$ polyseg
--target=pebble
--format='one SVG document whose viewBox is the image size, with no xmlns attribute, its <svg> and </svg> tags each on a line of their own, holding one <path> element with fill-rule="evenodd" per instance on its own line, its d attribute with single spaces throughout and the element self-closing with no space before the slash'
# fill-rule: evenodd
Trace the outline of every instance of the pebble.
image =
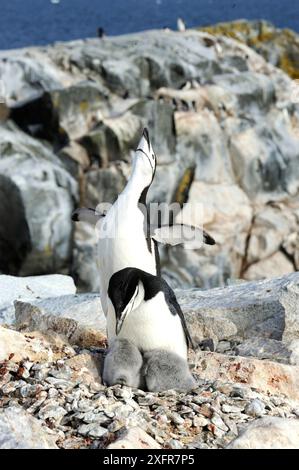
<svg viewBox="0 0 299 470">
<path fill-rule="evenodd" d="M 193 426 L 196 427 L 204 427 L 208 425 L 210 421 L 202 416 L 195 416 L 193 419 Z"/>
<path fill-rule="evenodd" d="M 119 389 L 115 389 L 114 395 L 118 398 L 123 398 L 121 399 L 127 400 L 132 398 L 132 392 L 129 388 L 125 387 Z"/>
<path fill-rule="evenodd" d="M 64 390 L 71 390 L 75 385 L 76 384 L 70 381 L 54 377 L 51 376 L 46 378 L 46 382 L 47 382 L 53 387 Z"/>
<path fill-rule="evenodd" d="M 177 425 L 179 425 L 184 424 L 185 420 L 179 414 L 175 412 L 171 412 L 173 413 L 169 413 L 168 416 L 173 423 Z"/>
<path fill-rule="evenodd" d="M 227 413 L 241 413 L 239 412 L 243 411 L 244 407 L 242 408 L 232 405 L 226 404 L 226 403 L 221 406 L 221 408 L 222 412 Z"/>
<path fill-rule="evenodd" d="M 103 436 L 108 432 L 107 429 L 100 426 L 96 423 L 93 423 L 89 424 L 85 424 L 81 425 L 78 429 L 78 433 L 85 436 L 91 436 L 89 437 L 99 438 Z"/>
<path fill-rule="evenodd" d="M 2 394 L 5 395 L 9 395 L 16 391 L 17 387 L 17 382 L 10 382 L 1 387 Z"/>
<path fill-rule="evenodd" d="M 24 398 L 31 397 L 33 397 L 42 390 L 42 386 L 40 385 L 32 385 L 26 384 L 21 387 L 19 391 L 20 396 Z"/>
<path fill-rule="evenodd" d="M 68 412 L 57 403 L 47 403 L 46 405 L 41 408 L 38 414 L 38 418 L 45 420 L 50 418 L 56 421 L 60 421 L 64 415 L 65 416 Z"/>
<path fill-rule="evenodd" d="M 258 399 L 253 399 L 245 408 L 245 410 L 244 410 L 247 415 L 254 417 L 260 417 L 265 414 L 265 405 Z"/>
<path fill-rule="evenodd" d="M 48 391 L 48 398 L 51 399 L 56 398 L 59 394 L 60 393 L 56 390 L 58 389 L 52 388 L 51 387 Z"/>
<path fill-rule="evenodd" d="M 211 419 L 211 423 L 215 425 L 215 426 L 223 431 L 228 431 L 228 428 L 222 419 L 218 414 L 214 413 L 212 418 Z"/>
<path fill-rule="evenodd" d="M 1 378 L 0 407 L 10 406 L 14 404 L 23 406 L 30 413 L 41 421 L 48 429 L 47 425 L 52 427 L 51 433 L 59 437 L 59 446 L 65 448 L 102 448 L 110 438 L 120 430 L 138 426 L 145 430 L 164 448 L 176 449 L 215 448 L 223 448 L 238 435 L 240 427 L 255 418 L 267 414 L 273 416 L 299 417 L 299 410 L 296 404 L 281 396 L 268 397 L 247 386 L 225 383 L 219 381 L 209 382 L 202 380 L 197 387 L 188 393 L 178 393 L 174 390 L 158 393 L 151 393 L 122 386 L 106 387 L 95 382 L 88 385 L 80 381 L 71 381 L 71 370 L 63 359 L 55 362 L 42 364 L 22 363 L 23 369 L 28 371 L 30 375 L 19 378 L 16 373 L 20 366 L 9 362 L 9 368 L 14 373 L 5 372 Z"/>
<path fill-rule="evenodd" d="M 175 439 L 171 439 L 165 442 L 165 446 L 166 448 L 175 449 L 182 449 L 184 448 L 183 444 L 179 441 Z"/>
<path fill-rule="evenodd" d="M 61 366 L 58 368 L 51 368 L 49 371 L 49 375 L 56 378 L 61 379 L 63 379 L 67 381 L 71 378 L 72 374 L 72 372 L 71 368 L 65 365 L 62 368 Z M 57 360 L 57 366 L 58 364 L 59 360 L 58 362 Z"/>
</svg>

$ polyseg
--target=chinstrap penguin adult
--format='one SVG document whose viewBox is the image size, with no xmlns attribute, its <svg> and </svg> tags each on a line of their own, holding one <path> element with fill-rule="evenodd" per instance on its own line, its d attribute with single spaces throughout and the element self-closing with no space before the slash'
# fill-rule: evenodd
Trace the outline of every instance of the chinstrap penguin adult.
<svg viewBox="0 0 299 470">
<path fill-rule="evenodd" d="M 172 244 L 184 243 L 185 239 L 178 236 L 181 231 L 182 224 L 172 224 L 169 231 L 169 226 L 151 227 L 148 217 L 145 221 L 146 195 L 155 175 L 156 165 L 156 157 L 151 145 L 147 129 L 144 129 L 143 134 L 133 158 L 133 169 L 126 186 L 112 207 L 104 214 L 85 208 L 77 209 L 73 215 L 73 220 L 78 221 L 82 220 L 97 223 L 98 235 L 98 258 L 101 300 L 103 311 L 107 318 L 107 333 L 109 342 L 115 335 L 115 312 L 107 293 L 109 280 L 113 274 L 126 267 L 133 266 L 154 275 L 160 275 L 159 257 L 157 242 Z M 203 233 L 203 242 L 214 245 L 214 240 L 209 235 L 194 227 L 189 227 L 188 232 L 196 230 L 201 236 Z"/>
<path fill-rule="evenodd" d="M 113 274 L 110 280 L 108 288 L 108 296 L 115 313 L 110 319 L 110 334 L 119 338 L 129 339 L 142 353 L 154 349 L 163 349 L 170 352 L 174 352 L 182 358 L 186 360 L 188 345 L 193 346 L 192 340 L 186 324 L 184 316 L 173 291 L 162 278 L 136 268 L 128 267 Z"/>
<path fill-rule="evenodd" d="M 143 361 L 142 355 L 136 346 L 126 339 L 114 338 L 110 345 L 104 361 L 103 373 L 102 374 L 103 381 L 108 387 L 116 384 L 120 384 L 136 388 L 140 388 L 143 383 L 141 372 Z"/>
<path fill-rule="evenodd" d="M 147 351 L 143 356 L 144 364 L 142 372 L 147 390 L 151 392 L 158 392 L 173 389 L 180 391 L 188 391 L 196 386 L 196 382 L 191 373 L 187 362 L 176 354 L 168 351 L 155 349 L 157 350 Z"/>
</svg>

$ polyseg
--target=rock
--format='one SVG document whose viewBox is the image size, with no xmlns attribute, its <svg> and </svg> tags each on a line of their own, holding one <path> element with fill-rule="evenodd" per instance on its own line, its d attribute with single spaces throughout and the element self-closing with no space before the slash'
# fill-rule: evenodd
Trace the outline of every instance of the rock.
<svg viewBox="0 0 299 470">
<path fill-rule="evenodd" d="M 218 380 L 235 383 L 244 384 L 255 388 L 263 393 L 278 394 L 284 395 L 291 399 L 299 400 L 299 367 L 267 361 L 262 361 L 254 358 L 227 356 L 203 351 L 196 354 L 196 360 L 190 359 L 196 363 L 196 367 L 192 370 L 199 375 L 201 379 L 210 380 Z"/>
<path fill-rule="evenodd" d="M 52 101 L 50 93 L 46 92 L 42 92 L 28 97 L 28 99 L 20 101 L 10 107 L 10 118 L 17 124 L 20 129 L 33 137 L 46 140 L 52 143 L 53 147 L 57 150 L 65 145 L 69 142 L 68 136 L 64 129 L 59 124 L 59 120 L 57 110 Z"/>
<path fill-rule="evenodd" d="M 79 291 L 98 292 L 100 283 L 99 276 L 99 270 L 97 264 L 97 253 L 96 246 L 97 242 L 95 228 L 94 226 L 86 222 L 80 222 L 75 225 L 74 238 L 74 257 L 72 267 L 72 275 L 74 278 Z"/>
<path fill-rule="evenodd" d="M 67 411 L 63 408 L 57 403 L 49 403 L 47 404 L 41 408 L 38 414 L 39 418 L 43 420 L 47 420 L 48 419 L 56 421 L 59 423 L 63 417 L 67 414 Z"/>
<path fill-rule="evenodd" d="M 0 449 L 57 449 L 55 442 L 58 439 L 48 434 L 45 427 L 43 427 L 40 421 L 34 418 L 21 408 L 16 406 L 10 406 L 12 407 L 0 410 Z"/>
<path fill-rule="evenodd" d="M 102 356 L 93 354 L 82 353 L 78 355 L 67 360 L 65 364 L 71 368 L 72 372 L 71 378 L 74 381 L 81 379 L 85 384 L 93 386 L 96 384 L 101 384 L 101 376 L 102 360 Z"/>
<path fill-rule="evenodd" d="M 72 344 L 77 344 L 83 347 L 98 346 L 103 346 L 106 338 L 106 321 L 102 311 L 99 295 L 93 294 L 80 294 L 82 295 L 65 296 L 32 302 L 26 302 L 16 301 L 15 305 L 16 325 L 19 329 L 28 331 L 37 330 L 46 333 L 56 332 L 66 338 Z"/>
<path fill-rule="evenodd" d="M 1 149 L 0 164 L 0 175 L 6 179 L 7 200 L 11 202 L 9 212 L 13 214 L 18 214 L 18 226 L 14 217 L 7 218 L 6 197 L 0 204 L 0 213 L 6 213 L 7 225 L 1 229 L 1 243 L 6 262 L 1 266 L 1 271 L 6 274 L 29 275 L 62 271 L 68 266 L 70 261 L 72 230 L 71 217 L 74 201 L 78 201 L 78 187 L 76 182 L 64 168 L 58 157 L 47 147 L 37 140 L 23 133 L 12 122 L 0 126 Z M 21 243 L 16 239 L 17 227 L 22 234 Z M 19 254 L 23 251 L 23 257 Z M 11 245 L 7 244 L 9 239 Z M 34 163 L 38 161 L 38 166 Z"/>
<path fill-rule="evenodd" d="M 255 417 L 255 418 L 260 417 L 264 414 L 265 414 L 265 406 L 260 400 L 256 399 L 255 399 L 245 407 L 245 410 L 244 410 L 247 415 Z"/>
<path fill-rule="evenodd" d="M 228 445 L 227 448 L 232 449 L 290 449 L 299 448 L 299 420 L 290 419 L 286 419 L 274 417 L 266 417 L 256 420 L 251 423 L 241 432 L 239 436 Z"/>
<path fill-rule="evenodd" d="M 0 275 L 0 323 L 13 323 L 15 320 L 15 315 L 13 303 L 16 300 L 29 301 L 29 300 L 55 297 L 68 294 L 75 294 L 76 288 L 71 277 L 57 274 L 49 275 L 29 277 L 17 277 L 2 275 Z"/>
<path fill-rule="evenodd" d="M 99 169 L 94 169 L 89 172 L 86 177 L 86 192 L 84 204 L 88 207 L 97 207 L 98 204 L 103 203 L 108 203 L 112 204 L 116 200 L 118 195 L 123 189 L 126 183 L 129 172 L 128 164 L 124 162 L 115 162 L 108 167 L 110 168 Z"/>
<path fill-rule="evenodd" d="M 78 433 L 83 435 L 84 436 L 89 436 L 95 438 L 99 438 L 105 435 L 108 431 L 97 423 L 91 423 L 89 424 L 85 424 L 81 425 L 78 429 Z"/>
<path fill-rule="evenodd" d="M 299 340 L 297 339 L 295 339 L 287 343 L 289 344 L 287 345 L 290 352 L 290 358 L 289 360 L 290 364 L 297 365 L 299 365 Z"/>
<path fill-rule="evenodd" d="M 198 329 L 201 328 L 202 319 L 207 317 L 207 325 L 212 320 L 221 322 L 230 327 L 230 335 L 223 337 L 222 333 L 214 330 L 219 339 L 231 339 L 235 336 L 244 339 L 260 337 L 273 339 L 286 342 L 297 339 L 299 334 L 298 297 L 298 290 L 299 276 L 297 272 L 283 277 L 262 281 L 243 283 L 222 288 L 204 291 L 195 289 L 187 290 L 177 290 L 176 294 L 191 329 L 196 328 L 198 318 Z M 237 332 L 233 333 L 232 324 L 237 328 Z"/>
<path fill-rule="evenodd" d="M 277 252 L 267 259 L 263 259 L 258 262 L 251 265 L 244 273 L 244 277 L 246 280 L 265 279 L 274 277 L 278 277 L 288 273 L 292 273 L 294 270 L 294 265 L 282 252 Z"/>
<path fill-rule="evenodd" d="M 82 326 L 97 329 L 104 332 L 106 328 L 106 320 L 103 314 L 101 306 L 100 297 L 98 294 L 78 294 L 74 295 L 63 295 L 42 300 L 24 301 L 15 301 L 16 317 L 16 324 L 18 327 L 25 324 L 30 324 L 34 315 L 39 315 L 38 318 L 45 317 L 67 318 L 75 320 Z"/>
<path fill-rule="evenodd" d="M 73 139 L 78 139 L 88 132 L 101 117 L 101 112 L 107 107 L 107 93 L 104 87 L 94 81 L 84 80 L 65 88 L 60 87 L 50 92 L 52 100 L 57 111 L 61 125 Z"/>
<path fill-rule="evenodd" d="M 27 360 L 35 362 L 39 362 L 55 360 L 67 356 L 71 356 L 75 354 L 74 350 L 67 344 L 60 339 L 54 336 L 50 337 L 37 332 L 25 333 L 23 334 L 0 326 L 0 361 L 5 361 L 11 358 L 15 363 L 23 360 Z"/>
<path fill-rule="evenodd" d="M 159 449 L 162 447 L 151 437 L 142 429 L 138 427 L 134 427 L 129 429 L 125 429 L 119 433 L 119 436 L 116 441 L 108 445 L 107 449 Z"/>
<path fill-rule="evenodd" d="M 236 354 L 242 356 L 250 356 L 255 357 L 259 359 L 265 359 L 285 363 L 290 363 L 291 352 L 287 346 L 283 343 L 277 340 L 257 337 L 258 338 L 251 338 L 243 342 L 236 347 Z"/>
<path fill-rule="evenodd" d="M 272 23 L 263 20 L 253 21 L 238 20 L 233 22 L 219 23 L 215 25 L 202 28 L 202 30 L 206 31 L 212 34 L 219 34 L 234 38 L 245 43 L 262 55 L 265 59 L 283 70 L 293 78 L 298 78 L 299 74 L 298 65 L 295 58 L 299 50 L 299 41 L 298 34 L 288 29 L 282 29 L 276 28 Z"/>
</svg>

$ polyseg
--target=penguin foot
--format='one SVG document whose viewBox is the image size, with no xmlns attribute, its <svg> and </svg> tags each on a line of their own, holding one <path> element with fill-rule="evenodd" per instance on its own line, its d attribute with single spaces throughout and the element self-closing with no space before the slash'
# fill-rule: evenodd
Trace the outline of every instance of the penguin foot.
<svg viewBox="0 0 299 470">
<path fill-rule="evenodd" d="M 181 357 L 174 353 L 162 350 L 153 350 L 144 353 L 144 360 L 143 373 L 147 389 L 151 392 L 160 392 L 172 389 L 180 391 L 188 391 L 196 386 L 196 382 L 191 373 L 187 361 L 181 358 Z"/>
</svg>

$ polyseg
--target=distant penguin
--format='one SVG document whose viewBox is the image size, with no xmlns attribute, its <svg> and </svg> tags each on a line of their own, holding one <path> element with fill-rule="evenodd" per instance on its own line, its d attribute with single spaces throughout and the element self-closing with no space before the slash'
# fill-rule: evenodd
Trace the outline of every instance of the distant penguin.
<svg viewBox="0 0 299 470">
<path fill-rule="evenodd" d="M 111 343 L 104 361 L 103 373 L 102 375 L 103 381 L 108 387 L 116 384 L 120 384 L 136 388 L 140 388 L 142 384 L 141 371 L 143 359 L 141 354 L 136 346 L 125 339 L 115 338 Z"/>
<path fill-rule="evenodd" d="M 186 31 L 186 26 L 184 22 L 181 18 L 178 18 L 177 21 L 177 29 L 179 32 L 183 32 Z"/>
<path fill-rule="evenodd" d="M 145 353 L 143 357 L 144 361 L 143 372 L 146 388 L 151 392 L 159 392 L 174 389 L 180 391 L 188 391 L 196 386 L 196 382 L 189 369 L 187 361 L 178 356 L 177 354 L 163 350 L 153 350 Z"/>
<path fill-rule="evenodd" d="M 174 293 L 165 280 L 139 269 L 130 267 L 121 270 L 112 275 L 109 283 L 108 292 L 109 299 L 114 308 L 115 314 L 108 317 L 110 337 L 124 338 L 133 343 L 142 353 L 154 349 L 162 349 L 175 353 L 186 360 L 188 345 L 193 346 L 183 313 L 178 303 Z"/>
<path fill-rule="evenodd" d="M 98 27 L 97 30 L 97 35 L 99 38 L 103 38 L 105 35 L 105 31 L 103 27 Z"/>
</svg>

